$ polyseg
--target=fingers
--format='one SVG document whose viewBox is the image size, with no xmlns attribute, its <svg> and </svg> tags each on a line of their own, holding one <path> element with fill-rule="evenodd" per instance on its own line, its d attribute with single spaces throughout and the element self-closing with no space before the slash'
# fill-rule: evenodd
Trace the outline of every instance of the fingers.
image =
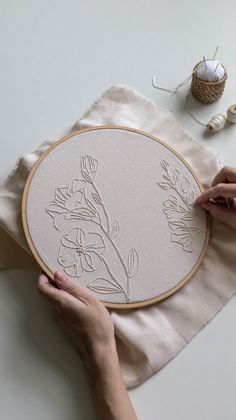
<svg viewBox="0 0 236 420">
<path fill-rule="evenodd" d="M 72 307 L 76 306 L 78 310 L 78 304 L 82 308 L 90 303 L 99 301 L 88 292 L 79 287 L 71 280 L 68 277 L 57 271 L 54 275 L 54 284 L 51 284 L 49 279 L 44 273 L 40 274 L 38 282 L 38 291 L 52 303 L 54 303 L 57 305 L 65 307 Z"/>
<path fill-rule="evenodd" d="M 49 300 L 49 302 L 60 306 L 63 307 L 69 306 L 74 303 L 74 298 L 70 295 L 51 284 L 49 278 L 43 273 L 41 273 L 38 280 L 38 289 L 39 293 L 43 295 L 45 298 Z"/>
<path fill-rule="evenodd" d="M 219 205 L 209 202 L 201 204 L 203 205 L 201 206 L 210 213 L 212 217 L 213 217 L 219 221 L 229 225 L 233 227 L 234 228 L 236 228 L 236 215 L 234 210 L 228 209 Z"/>
<path fill-rule="evenodd" d="M 59 300 L 60 291 L 54 286 L 50 283 L 49 278 L 43 273 L 42 272 L 39 276 L 38 283 L 38 291 L 45 297 L 56 302 Z"/>
<path fill-rule="evenodd" d="M 215 199 L 219 197 L 231 198 L 235 198 L 236 196 L 236 184 L 229 184 L 220 183 L 210 188 L 206 191 L 201 194 L 195 201 L 197 204 L 201 204 L 206 202 L 209 200 Z"/>
<path fill-rule="evenodd" d="M 212 185 L 212 187 L 220 183 L 236 183 L 236 169 L 226 166 L 224 167 L 223 167 L 213 180 Z"/>
<path fill-rule="evenodd" d="M 231 198 L 236 198 L 236 169 L 226 166 L 221 169 L 214 179 L 210 188 L 199 196 L 196 200 L 196 204 L 200 204 L 209 201 L 207 200 L 215 199 L 220 197 Z"/>
<path fill-rule="evenodd" d="M 65 275 L 58 271 L 54 273 L 54 281 L 60 290 L 62 290 L 68 294 L 80 300 L 84 303 L 87 304 L 89 301 L 96 300 L 90 293 L 76 285 L 74 282 Z"/>
</svg>

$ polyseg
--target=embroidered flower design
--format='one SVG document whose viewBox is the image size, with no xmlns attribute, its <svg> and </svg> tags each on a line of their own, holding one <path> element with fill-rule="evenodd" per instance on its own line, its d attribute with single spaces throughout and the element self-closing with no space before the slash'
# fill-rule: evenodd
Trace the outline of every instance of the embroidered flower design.
<svg viewBox="0 0 236 420">
<path fill-rule="evenodd" d="M 55 199 L 51 202 L 46 210 L 50 216 L 54 219 L 54 224 L 57 230 L 62 226 L 66 219 L 92 220 L 96 215 L 96 209 L 89 200 L 86 200 L 85 195 L 86 181 L 82 179 L 74 179 L 71 185 L 72 186 L 56 188 L 55 193 Z"/>
<path fill-rule="evenodd" d="M 74 179 L 72 183 L 71 190 L 67 195 L 67 199 L 64 201 L 66 209 L 70 211 L 71 211 L 75 208 L 78 207 L 78 204 L 81 204 L 82 200 L 83 200 L 86 183 L 84 180 L 80 179 Z"/>
<path fill-rule="evenodd" d="M 181 244 L 184 250 L 184 251 L 191 252 L 194 250 L 195 246 L 195 236 L 194 234 L 198 233 L 202 233 L 203 232 L 199 229 L 193 226 L 189 226 L 185 223 L 182 221 L 170 221 L 168 224 L 172 231 L 172 233 L 171 238 L 173 242 L 176 242 Z"/>
<path fill-rule="evenodd" d="M 81 277 L 83 271 L 90 272 L 96 271 L 101 261 L 101 256 L 105 250 L 105 245 L 103 240 L 100 235 L 95 233 L 87 232 L 80 228 L 74 228 L 67 234 L 62 237 L 61 241 L 61 245 L 59 251 L 58 260 L 60 264 L 64 267 L 64 271 L 71 277 Z"/>
<path fill-rule="evenodd" d="M 62 265 L 64 270 L 69 276 L 79 278 L 83 273 L 96 271 L 101 262 L 105 271 L 104 277 L 97 277 L 97 273 L 93 273 L 95 278 L 89 279 L 90 283 L 86 286 L 98 294 L 114 294 L 119 293 L 123 294 L 126 302 L 130 301 L 130 286 L 129 282 L 137 273 L 139 269 L 139 255 L 135 248 L 132 247 L 128 255 L 127 264 L 115 244 L 114 239 L 119 233 L 120 229 L 118 221 L 114 219 L 111 224 L 110 217 L 96 184 L 95 180 L 99 165 L 98 160 L 89 155 L 85 155 L 80 158 L 80 174 L 78 179 L 74 179 L 67 187 L 59 187 L 55 189 L 55 195 L 54 200 L 49 203 L 46 211 L 53 219 L 55 228 L 59 231 L 63 227 L 64 234 L 61 238 L 61 242 L 58 253 L 58 263 Z M 116 260 L 116 267 L 115 274 L 109 263 L 109 257 L 105 251 L 105 244 L 109 243 L 113 250 L 113 256 Z M 73 220 L 73 228 L 65 235 L 66 223 L 70 219 L 70 228 Z M 117 280 L 117 267 L 120 267 L 121 273 Z M 86 226 L 85 231 L 80 227 Z"/>
<path fill-rule="evenodd" d="M 168 219 L 172 219 L 176 214 L 177 213 L 181 213 L 185 214 L 186 213 L 186 209 L 182 206 L 179 204 L 178 199 L 176 196 L 172 195 L 170 195 L 168 200 L 166 200 L 163 204 L 163 211 Z"/>
<path fill-rule="evenodd" d="M 172 169 L 167 161 L 163 160 L 159 163 L 164 171 L 163 177 L 164 181 L 158 182 L 157 185 L 164 190 L 172 190 L 173 193 L 169 195 L 168 199 L 163 202 L 163 211 L 168 220 L 168 224 L 171 230 L 171 238 L 173 242 L 176 242 L 182 245 L 184 251 L 193 252 L 195 248 L 196 239 L 196 235 L 199 234 L 205 233 L 205 231 L 191 225 L 194 223 L 194 217 L 202 217 L 197 212 L 193 205 L 194 197 L 194 190 L 193 190 L 189 180 L 184 176 L 183 177 L 178 169 Z"/>
</svg>

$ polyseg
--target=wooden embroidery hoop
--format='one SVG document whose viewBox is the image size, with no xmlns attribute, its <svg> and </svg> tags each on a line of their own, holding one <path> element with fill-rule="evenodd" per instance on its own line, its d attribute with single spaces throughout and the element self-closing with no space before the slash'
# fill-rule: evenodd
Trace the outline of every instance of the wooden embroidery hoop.
<svg viewBox="0 0 236 420">
<path fill-rule="evenodd" d="M 141 130 L 122 126 L 107 125 L 97 127 L 82 129 L 77 131 L 58 140 L 43 153 L 33 167 L 26 181 L 22 198 L 22 217 L 23 227 L 27 242 L 34 257 L 44 272 L 53 280 L 53 274 L 41 259 L 37 251 L 31 238 L 27 220 L 27 213 L 26 209 L 27 205 L 27 200 L 29 188 L 34 175 L 39 165 L 50 152 L 60 144 L 73 137 L 85 132 L 106 129 L 116 129 L 130 131 L 144 136 L 156 141 L 168 149 L 179 158 L 191 173 L 202 192 L 203 188 L 198 177 L 190 166 L 181 156 L 181 155 L 170 146 L 158 138 Z M 207 214 L 207 230 L 204 245 L 197 261 L 192 268 L 192 269 L 177 285 L 166 292 L 154 298 L 143 301 L 128 303 L 114 303 L 103 301 L 102 302 L 107 308 L 122 309 L 130 309 L 144 307 L 158 302 L 168 297 L 173 294 L 183 286 L 193 275 L 201 263 L 206 252 L 210 237 L 210 220 Z"/>
</svg>

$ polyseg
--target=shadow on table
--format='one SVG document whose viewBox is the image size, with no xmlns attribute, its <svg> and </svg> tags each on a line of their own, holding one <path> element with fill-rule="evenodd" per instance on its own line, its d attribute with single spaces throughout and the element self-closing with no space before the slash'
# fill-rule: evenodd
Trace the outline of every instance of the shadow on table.
<svg viewBox="0 0 236 420">
<path fill-rule="evenodd" d="M 92 420 L 94 415 L 85 373 L 79 356 L 68 341 L 52 318 L 47 304 L 44 300 L 38 293 L 36 289 L 37 277 L 38 276 L 36 272 L 17 271 L 4 272 L 4 288 L 12 294 L 14 299 L 17 299 L 17 304 L 20 308 L 20 318 L 18 321 L 21 329 L 20 333 L 24 341 L 24 345 L 29 346 L 29 350 L 33 352 L 35 357 L 40 358 L 39 363 L 43 363 L 43 369 L 49 370 L 59 377 L 61 382 L 65 382 L 71 390 L 72 397 L 71 399 L 75 406 L 71 408 L 70 412 L 73 413 L 73 417 L 67 417 L 67 420 L 74 419 Z M 14 371 L 17 376 L 17 367 L 14 366 Z M 35 383 L 37 382 L 37 378 L 35 378 Z"/>
</svg>

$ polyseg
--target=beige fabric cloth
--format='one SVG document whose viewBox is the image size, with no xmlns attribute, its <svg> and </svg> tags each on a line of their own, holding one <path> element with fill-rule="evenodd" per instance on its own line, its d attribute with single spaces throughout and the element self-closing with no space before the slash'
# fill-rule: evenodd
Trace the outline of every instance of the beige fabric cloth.
<svg viewBox="0 0 236 420">
<path fill-rule="evenodd" d="M 118 350 L 122 371 L 128 389 L 141 383 L 171 360 L 215 315 L 236 291 L 235 261 L 236 245 L 236 235 L 229 227 L 212 220 L 212 235 L 210 244 L 203 262 L 191 280 L 175 294 L 160 303 L 141 309 L 134 310 L 112 311 L 112 316 L 115 326 Z M 100 97 L 79 122 L 74 125 L 72 131 L 81 128 L 112 124 L 137 128 L 159 137 L 179 152 L 188 162 L 197 173 L 204 187 L 209 186 L 212 179 L 220 168 L 217 160 L 214 155 L 192 139 L 177 123 L 170 112 L 163 109 L 159 109 L 153 104 L 127 87 L 118 85 L 110 88 Z M 21 221 L 21 204 L 22 190 L 29 171 L 40 155 L 53 141 L 42 144 L 35 152 L 20 159 L 15 169 L 0 188 L 0 225 L 3 229 L 0 233 L 0 267 L 25 268 L 33 268 L 35 264 L 28 247 L 23 233 Z"/>
</svg>

